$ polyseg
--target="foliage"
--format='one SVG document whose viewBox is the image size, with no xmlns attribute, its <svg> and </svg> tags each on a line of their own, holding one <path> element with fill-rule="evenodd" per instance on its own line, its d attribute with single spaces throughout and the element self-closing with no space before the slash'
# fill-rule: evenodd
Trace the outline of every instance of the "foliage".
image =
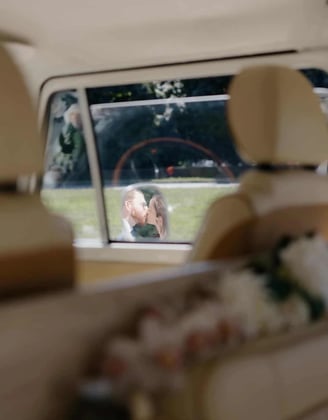
<svg viewBox="0 0 328 420">
<path fill-rule="evenodd" d="M 104 181 L 106 185 L 111 185 L 115 169 L 124 153 L 132 152 L 126 157 L 120 176 L 121 182 L 126 184 L 148 180 L 156 176 L 159 172 L 164 173 L 167 167 L 189 167 L 203 160 L 214 160 L 213 154 L 217 155 L 216 164 L 221 160 L 231 166 L 237 176 L 241 170 L 239 164 L 244 166 L 234 149 L 227 126 L 224 101 L 196 102 L 191 103 L 175 102 L 175 98 L 218 95 L 226 93 L 231 77 L 227 76 L 193 79 L 157 81 L 146 83 L 88 89 L 88 99 L 91 107 Z M 154 100 L 160 100 L 172 99 L 174 101 L 152 102 L 137 105 L 133 105 L 135 101 L 149 101 Z M 204 150 L 208 150 L 207 154 L 194 147 L 191 142 L 203 146 Z M 124 106 L 105 108 L 109 104 L 118 104 L 125 102 Z M 219 164 L 217 170 L 218 175 L 223 175 Z M 176 142 L 167 140 L 167 138 L 179 140 Z M 126 106 L 130 101 L 132 106 Z"/>
</svg>

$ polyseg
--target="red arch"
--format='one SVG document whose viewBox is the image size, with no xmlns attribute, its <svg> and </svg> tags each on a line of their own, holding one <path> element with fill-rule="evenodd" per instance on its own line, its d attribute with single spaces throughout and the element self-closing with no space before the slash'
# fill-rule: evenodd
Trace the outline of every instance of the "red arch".
<svg viewBox="0 0 328 420">
<path fill-rule="evenodd" d="M 142 141 L 130 147 L 121 157 L 115 167 L 113 175 L 113 185 L 117 184 L 120 178 L 121 171 L 126 161 L 135 151 L 140 149 L 147 145 L 161 142 L 178 143 L 190 146 L 196 149 L 201 151 L 208 156 L 214 161 L 221 167 L 223 172 L 227 175 L 229 179 L 233 180 L 235 179 L 234 175 L 231 170 L 227 167 L 221 166 L 223 162 L 217 155 L 210 150 L 192 141 L 188 140 L 184 140 L 177 138 L 163 137 L 161 138 L 155 138 Z"/>
</svg>

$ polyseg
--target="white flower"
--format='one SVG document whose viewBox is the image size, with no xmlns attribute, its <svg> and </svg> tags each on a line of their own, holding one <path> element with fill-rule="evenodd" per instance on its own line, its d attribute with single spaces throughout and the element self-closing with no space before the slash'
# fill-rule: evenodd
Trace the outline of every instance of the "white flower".
<svg viewBox="0 0 328 420">
<path fill-rule="evenodd" d="M 140 321 L 139 331 L 140 337 L 140 342 L 142 346 L 147 354 L 153 354 L 163 349 L 177 350 L 182 347 L 183 339 L 182 335 L 177 323 L 169 323 L 169 324 L 161 322 L 157 319 L 152 317 L 146 317 Z"/>
<path fill-rule="evenodd" d="M 132 364 L 141 356 L 141 348 L 140 343 L 136 340 L 134 340 L 125 336 L 117 336 L 108 342 L 106 349 L 106 354 L 115 357 L 124 359 L 125 363 Z"/>
<path fill-rule="evenodd" d="M 216 329 L 218 321 L 223 317 L 223 310 L 222 305 L 218 302 L 206 302 L 206 301 L 193 310 L 187 313 L 179 320 L 179 325 L 178 327 L 182 336 L 187 337 L 191 333 L 196 331 L 199 332 L 210 332 Z"/>
<path fill-rule="evenodd" d="M 113 383 L 114 392 L 120 393 L 122 392 L 136 382 L 138 376 L 135 371 L 135 366 L 140 366 L 142 358 L 142 349 L 138 341 L 122 336 L 118 336 L 109 341 L 105 349 L 105 355 L 103 363 L 103 374 L 110 377 Z"/>
<path fill-rule="evenodd" d="M 166 385 L 168 381 L 167 375 L 163 374 L 146 352 L 143 343 L 139 340 L 134 340 L 124 337 L 117 337 L 111 341 L 107 347 L 107 360 L 105 357 L 105 364 L 111 363 L 111 359 L 115 363 L 121 361 L 123 364 L 123 370 L 122 374 L 112 378 L 113 382 L 113 392 L 119 395 L 126 393 L 127 390 L 136 387 L 141 389 L 150 390 L 158 388 Z"/>
<path fill-rule="evenodd" d="M 286 325 L 288 327 L 294 328 L 295 327 L 307 324 L 310 320 L 310 314 L 308 305 L 298 296 L 295 295 L 279 305 L 285 319 Z"/>
<path fill-rule="evenodd" d="M 293 242 L 281 252 L 281 259 L 299 284 L 314 294 L 322 297 L 328 306 L 328 250 L 325 240 L 320 236 L 318 235 L 312 238 L 303 237 Z"/>
<path fill-rule="evenodd" d="M 248 270 L 242 270 L 244 271 L 226 273 L 219 284 L 218 293 L 228 313 L 240 320 L 242 329 L 245 335 L 249 337 L 255 336 L 263 332 L 275 332 L 282 328 L 283 322 L 283 318 L 277 305 L 271 301 L 267 291 L 264 286 L 264 280 L 259 276 L 254 274 Z"/>
</svg>

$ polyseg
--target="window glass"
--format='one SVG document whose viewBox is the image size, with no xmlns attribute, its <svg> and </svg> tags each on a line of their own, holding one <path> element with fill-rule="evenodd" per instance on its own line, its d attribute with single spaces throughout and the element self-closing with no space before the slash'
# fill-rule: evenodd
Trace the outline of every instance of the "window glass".
<svg viewBox="0 0 328 420">
<path fill-rule="evenodd" d="M 111 241 L 139 241 L 192 242 L 208 207 L 217 197 L 234 192 L 237 187 L 239 176 L 250 167 L 236 153 L 228 127 L 226 114 L 227 92 L 232 76 L 222 76 L 195 79 L 167 80 L 117 86 L 86 87 L 90 116 L 97 147 L 105 201 L 105 206 Z M 42 196 L 51 208 L 69 217 L 75 226 L 77 238 L 99 238 L 95 195 L 92 187 L 77 94 L 73 90 L 54 94 L 50 102 L 49 125 L 46 155 L 46 168 L 43 184 Z M 328 104 L 328 78 L 326 72 L 315 69 L 301 70 L 311 82 L 321 101 L 323 111 L 327 114 Z M 320 170 L 326 172 L 327 164 L 323 164 Z"/>
<path fill-rule="evenodd" d="M 133 230 L 133 226 L 143 224 L 133 214 L 137 211 L 132 204 L 127 210 L 124 197 L 127 191 L 132 189 L 140 191 L 137 184 L 145 182 L 165 198 L 167 216 L 170 228 L 165 236 L 157 237 L 147 236 L 131 238 L 129 240 L 164 240 L 170 242 L 189 242 L 193 240 L 206 210 L 211 202 L 219 196 L 236 190 L 238 176 L 249 166 L 238 157 L 232 143 L 226 120 L 226 93 L 230 76 L 188 80 L 174 80 L 133 85 L 88 89 L 88 95 L 100 160 L 110 230 L 111 240 L 128 239 L 121 235 L 122 228 Z M 147 226 L 154 225 L 154 220 L 148 215 L 143 223 Z M 154 200 L 150 204 L 151 196 L 146 194 L 145 200 L 148 212 Z"/>
<path fill-rule="evenodd" d="M 45 157 L 45 170 L 41 195 L 44 202 L 54 211 L 62 214 L 69 218 L 73 224 L 76 238 L 99 238 L 99 231 L 95 204 L 94 191 L 92 187 L 83 130 L 77 93 L 73 91 L 67 91 L 54 94 L 50 101 L 49 124 Z"/>
</svg>

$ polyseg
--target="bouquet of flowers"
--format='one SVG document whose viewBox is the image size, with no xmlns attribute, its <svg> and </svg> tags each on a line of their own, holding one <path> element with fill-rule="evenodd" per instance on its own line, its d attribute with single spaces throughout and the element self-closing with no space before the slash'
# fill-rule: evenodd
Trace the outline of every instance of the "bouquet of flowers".
<svg viewBox="0 0 328 420">
<path fill-rule="evenodd" d="M 323 317 L 328 306 L 328 250 L 326 242 L 320 235 L 310 233 L 299 237 L 283 237 L 270 252 L 250 257 L 241 265 L 218 276 L 215 281 L 205 281 L 201 279 L 181 295 L 169 296 L 145 308 L 141 308 L 130 333 L 109 337 L 104 347 L 101 359 L 98 363 L 98 374 L 96 378 L 84 381 L 81 387 L 81 397 L 75 411 L 75 419 L 127 419 L 131 418 L 152 419 L 154 402 L 158 394 L 175 390 L 184 386 L 187 371 L 194 366 L 213 359 L 246 341 L 262 336 L 287 331 L 315 321 Z M 89 408 L 89 417 L 84 417 L 86 403 Z M 131 417 L 131 403 L 133 407 L 134 417 Z"/>
</svg>

